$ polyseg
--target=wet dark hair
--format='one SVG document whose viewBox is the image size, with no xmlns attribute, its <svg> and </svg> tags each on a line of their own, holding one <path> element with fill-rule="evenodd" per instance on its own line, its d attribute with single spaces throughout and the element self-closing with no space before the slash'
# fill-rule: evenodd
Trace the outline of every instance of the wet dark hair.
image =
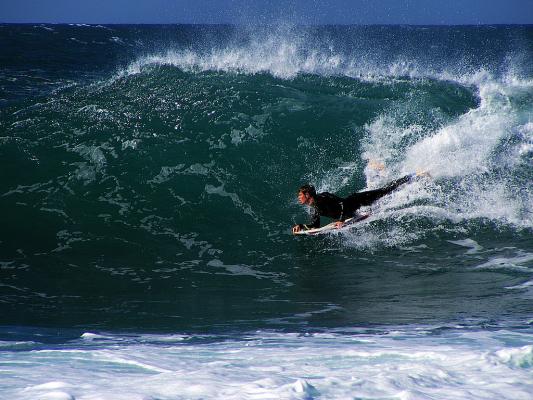
<svg viewBox="0 0 533 400">
<path fill-rule="evenodd" d="M 316 195 L 316 191 L 314 186 L 308 184 L 304 184 L 306 185 L 303 185 L 299 188 L 298 193 L 303 192 L 301 193 L 308 194 L 314 198 Z"/>
</svg>

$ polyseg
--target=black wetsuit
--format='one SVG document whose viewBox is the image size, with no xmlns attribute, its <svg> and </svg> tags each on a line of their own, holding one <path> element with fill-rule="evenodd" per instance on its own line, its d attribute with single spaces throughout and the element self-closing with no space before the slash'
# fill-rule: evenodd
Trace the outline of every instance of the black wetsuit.
<svg viewBox="0 0 533 400">
<path fill-rule="evenodd" d="M 354 193 L 344 199 L 328 192 L 320 193 L 315 196 L 313 207 L 314 211 L 312 217 L 311 223 L 306 225 L 300 224 L 301 229 L 320 228 L 320 216 L 325 216 L 336 220 L 343 221 L 354 216 L 355 212 L 362 206 L 368 206 L 380 198 L 392 192 L 401 185 L 410 181 L 414 176 L 414 174 L 405 176 L 390 183 L 384 187 L 378 189 Z"/>
</svg>

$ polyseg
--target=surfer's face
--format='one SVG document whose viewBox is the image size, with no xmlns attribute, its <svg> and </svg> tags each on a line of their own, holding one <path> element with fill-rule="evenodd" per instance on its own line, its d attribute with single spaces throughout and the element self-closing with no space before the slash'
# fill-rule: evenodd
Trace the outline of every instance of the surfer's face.
<svg viewBox="0 0 533 400">
<path fill-rule="evenodd" d="M 301 192 L 299 192 L 298 195 L 298 200 L 300 203 L 301 204 L 308 204 L 311 198 L 308 194 Z"/>
</svg>

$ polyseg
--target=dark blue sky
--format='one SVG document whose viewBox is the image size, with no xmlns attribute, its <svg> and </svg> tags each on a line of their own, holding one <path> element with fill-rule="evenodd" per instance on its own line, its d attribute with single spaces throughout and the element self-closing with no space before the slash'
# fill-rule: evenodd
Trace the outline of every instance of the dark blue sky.
<svg viewBox="0 0 533 400">
<path fill-rule="evenodd" d="M 333 0 L 134 0 L 0 0 L 0 22 L 32 22 L 55 23 L 69 22 L 88 23 L 228 23 L 245 24 L 279 22 L 285 22 L 297 24 L 490 24 L 533 24 L 533 0 Z"/>
</svg>

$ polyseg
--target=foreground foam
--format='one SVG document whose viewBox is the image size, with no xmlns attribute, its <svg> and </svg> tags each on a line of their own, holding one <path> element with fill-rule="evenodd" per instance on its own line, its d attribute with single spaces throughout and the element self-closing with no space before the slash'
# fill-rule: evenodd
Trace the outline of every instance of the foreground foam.
<svg viewBox="0 0 533 400">
<path fill-rule="evenodd" d="M 42 352 L 27 351 L 15 354 L 19 363 L 13 363 L 12 353 L 0 353 L 1 361 L 10 366 L 0 387 L 10 399 L 88 399 L 97 398 L 130 399 L 246 399 L 269 398 L 283 399 L 342 398 L 355 396 L 362 399 L 381 398 L 404 398 L 415 399 L 434 398 L 527 399 L 533 389 L 533 380 L 530 375 L 532 347 L 524 344 L 533 339 L 533 332 L 448 330 L 436 335 L 431 330 L 395 328 L 380 333 L 362 330 L 349 334 L 328 333 L 304 334 L 258 332 L 238 338 L 210 339 L 203 343 L 169 343 L 163 335 L 160 344 L 157 335 L 142 336 L 94 335 L 90 344 L 83 340 L 68 344 L 69 349 L 86 351 L 47 350 L 45 358 Z M 32 369 L 31 376 L 26 375 L 24 380 L 18 379 L 30 365 Z M 51 380 L 59 374 L 63 377 L 61 381 Z M 114 343 L 108 343 L 109 338 L 114 338 Z"/>
</svg>

